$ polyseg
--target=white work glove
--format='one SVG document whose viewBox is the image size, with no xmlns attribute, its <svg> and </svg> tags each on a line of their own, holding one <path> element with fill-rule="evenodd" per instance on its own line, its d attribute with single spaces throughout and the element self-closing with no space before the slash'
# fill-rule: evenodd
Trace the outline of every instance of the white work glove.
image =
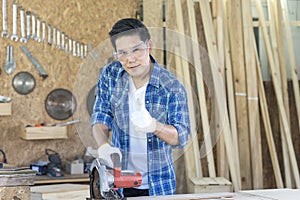
<svg viewBox="0 0 300 200">
<path fill-rule="evenodd" d="M 149 132 L 154 132 L 156 129 L 156 119 L 152 117 L 145 107 L 143 105 L 142 107 L 142 102 L 139 101 L 139 98 L 137 101 L 137 110 L 131 114 L 130 119 L 132 123 L 134 130 L 138 132 L 148 133 Z"/>
<path fill-rule="evenodd" d="M 119 149 L 120 148 L 113 147 L 107 143 L 106 143 L 102 145 L 98 148 L 98 154 L 99 158 L 103 159 L 105 165 L 111 168 L 113 168 L 113 164 L 111 156 L 114 152 L 115 153 L 119 154 L 120 159 L 120 163 L 122 159 L 122 155 Z"/>
</svg>

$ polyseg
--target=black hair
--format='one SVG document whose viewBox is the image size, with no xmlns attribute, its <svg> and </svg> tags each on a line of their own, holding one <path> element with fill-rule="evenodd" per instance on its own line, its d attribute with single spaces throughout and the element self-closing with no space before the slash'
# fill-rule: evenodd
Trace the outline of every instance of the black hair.
<svg viewBox="0 0 300 200">
<path fill-rule="evenodd" d="M 134 18 L 125 18 L 116 22 L 109 33 L 110 39 L 113 47 L 116 51 L 116 41 L 119 37 L 123 36 L 134 35 L 136 34 L 139 35 L 141 40 L 145 42 L 146 41 L 150 39 L 150 35 L 148 30 L 146 26 L 139 20 Z"/>
</svg>

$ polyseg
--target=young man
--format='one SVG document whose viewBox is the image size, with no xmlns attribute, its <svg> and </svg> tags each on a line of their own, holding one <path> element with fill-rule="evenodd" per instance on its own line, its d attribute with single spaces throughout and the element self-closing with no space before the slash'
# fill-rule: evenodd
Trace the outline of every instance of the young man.
<svg viewBox="0 0 300 200">
<path fill-rule="evenodd" d="M 98 92 L 95 102 L 91 122 L 94 137 L 99 146 L 98 152 L 99 156 L 105 160 L 109 166 L 113 166 L 110 157 L 111 153 L 119 153 L 121 157 L 122 169 L 134 170 L 142 173 L 142 183 L 141 187 L 124 189 L 123 192 L 125 197 L 134 196 L 163 195 L 170 195 L 175 193 L 176 189 L 176 180 L 172 155 L 172 148 L 182 148 L 187 143 L 190 130 L 187 96 L 184 88 L 175 76 L 160 66 L 151 55 L 152 43 L 149 32 L 142 22 L 136 19 L 129 18 L 118 21 L 109 33 L 112 45 L 114 49 L 114 54 L 117 61 L 109 64 L 104 67 L 100 74 L 98 82 Z M 112 131 L 111 140 L 109 143 L 109 130 Z"/>
</svg>

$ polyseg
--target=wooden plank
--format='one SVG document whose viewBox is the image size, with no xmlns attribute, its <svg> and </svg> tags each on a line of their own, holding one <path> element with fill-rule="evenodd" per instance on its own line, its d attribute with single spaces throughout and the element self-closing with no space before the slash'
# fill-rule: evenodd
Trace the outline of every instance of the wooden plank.
<svg viewBox="0 0 300 200">
<path fill-rule="evenodd" d="M 268 9 L 269 13 L 268 13 L 270 24 L 270 33 L 275 62 L 277 73 L 281 75 L 278 76 L 280 80 L 282 96 L 284 102 L 285 110 L 287 115 L 287 119 L 290 126 L 289 111 L 288 90 L 287 85 L 286 68 L 283 37 L 282 30 L 279 30 L 279 25 L 282 29 L 282 16 L 281 11 L 275 13 L 275 10 L 279 9 L 278 5 L 275 5 L 275 1 L 268 0 Z M 285 183 L 286 187 L 290 188 L 292 187 L 291 172 L 291 168 L 288 154 L 287 145 L 284 135 L 283 125 L 280 119 L 281 139 L 282 149 L 284 169 L 285 175 Z M 276 26 L 277 23 L 277 28 Z M 280 44 L 280 49 L 279 47 Z"/>
<path fill-rule="evenodd" d="M 184 76 L 186 81 L 185 86 L 187 92 L 189 107 L 189 111 L 191 127 L 191 134 L 189 138 L 189 143 L 185 147 L 185 161 L 188 190 L 192 190 L 190 178 L 197 177 L 202 177 L 202 170 L 200 158 L 199 148 L 196 124 L 195 111 L 193 100 L 192 88 L 190 88 L 191 84 L 190 85 L 190 80 L 189 65 L 186 59 L 187 57 L 188 59 L 186 46 L 184 37 L 179 38 L 179 40 L 181 53 L 182 57 L 181 61 L 183 73 L 183 78 Z M 182 13 L 181 0 L 175 0 L 175 7 L 177 26 L 179 33 L 185 34 L 184 29 L 184 25 Z M 176 65 L 180 65 L 180 63 L 176 63 Z"/>
<path fill-rule="evenodd" d="M 283 123 L 285 136 L 289 153 L 290 160 L 296 186 L 298 189 L 300 186 L 299 171 L 292 140 L 289 125 L 287 120 L 287 116 L 284 108 L 284 104 L 281 96 L 281 92 L 280 83 L 278 78 L 278 74 L 276 74 L 275 65 L 268 34 L 265 23 L 265 20 L 261 3 L 259 0 L 255 0 L 257 11 L 259 16 L 259 20 L 261 25 L 265 45 L 269 62 L 269 64 L 271 71 L 272 79 L 278 106 L 280 117 Z"/>
<path fill-rule="evenodd" d="M 298 76 L 296 61 L 294 50 L 293 37 L 291 32 L 289 16 L 287 4 L 287 1 L 285 0 L 280 0 L 280 4 L 282 12 L 285 30 L 287 44 L 289 57 L 290 67 L 292 80 L 293 86 L 294 96 L 295 100 L 296 108 L 298 119 L 298 125 L 300 131 L 300 92 Z"/>
<path fill-rule="evenodd" d="M 224 102 L 225 94 L 225 88 L 222 84 L 222 77 L 218 69 L 219 66 L 215 64 L 219 62 L 212 62 L 211 67 L 214 85 L 215 95 L 217 103 L 217 108 L 220 112 L 220 117 L 223 121 L 222 128 L 224 136 L 225 141 L 226 149 L 230 170 L 233 185 L 235 191 L 239 191 L 241 187 L 240 178 L 236 168 L 236 153 L 234 150 L 232 140 L 227 110 L 226 102 Z M 204 28 L 209 56 L 212 60 L 217 61 L 218 57 L 216 45 L 216 41 L 213 26 L 209 2 L 208 0 L 202 0 L 201 3 L 199 2 Z"/>
<path fill-rule="evenodd" d="M 163 37 L 163 31 L 162 10 L 162 4 L 163 0 L 143 0 L 143 21 L 144 23 L 149 29 L 150 34 L 153 41 L 153 49 L 152 54 L 155 58 L 160 64 L 163 64 L 163 55 L 164 57 L 163 50 L 163 42 L 164 44 Z"/>
<path fill-rule="evenodd" d="M 255 52 L 256 67 L 257 77 L 258 79 L 259 97 L 261 112 L 262 117 L 266 134 L 268 145 L 272 163 L 272 165 L 275 177 L 277 188 L 283 188 L 283 184 L 281 172 L 277 154 L 276 148 L 272 131 L 268 109 L 263 82 L 260 66 L 260 64 L 258 54 L 256 47 L 255 39 L 254 38 L 253 40 L 253 45 L 255 49 L 254 54 Z"/>
<path fill-rule="evenodd" d="M 89 189 L 89 185 L 77 184 L 52 184 L 54 185 L 34 186 L 30 188 L 31 194 L 31 199 L 34 200 L 40 200 L 44 199 L 51 200 L 63 199 L 74 200 L 79 200 L 86 199 L 90 194 Z"/>
<path fill-rule="evenodd" d="M 253 43 L 253 36 L 254 34 L 252 24 L 252 15 L 251 0 L 241 0 L 242 8 L 243 30 L 244 47 L 245 55 L 246 80 L 247 86 L 248 113 L 249 130 L 251 155 L 252 183 L 252 189 L 259 189 L 263 188 L 263 172 L 261 139 L 260 128 L 260 120 L 258 100 L 258 94 L 257 87 L 258 89 L 255 59 Z"/>
<path fill-rule="evenodd" d="M 225 53 L 224 57 L 225 61 L 225 69 L 226 67 L 225 74 L 223 80 L 226 81 L 227 98 L 229 114 L 231 132 L 235 151 L 238 155 L 238 149 L 237 126 L 236 114 L 235 105 L 234 92 L 233 81 L 232 72 L 231 57 L 230 44 L 229 46 L 228 24 L 226 10 L 227 5 L 226 1 L 220 0 L 218 0 L 218 7 L 219 13 L 222 13 L 223 24 L 224 32 L 223 30 L 224 37 L 223 35 L 224 41 L 224 49 Z M 218 174 L 220 175 L 218 176 L 229 177 L 226 172 L 226 168 L 228 168 L 228 164 L 226 160 L 223 159 L 228 159 L 223 155 L 219 154 L 220 158 L 217 159 L 221 160 L 219 164 L 219 169 L 222 174 Z M 239 156 L 237 156 L 236 159 L 237 166 L 236 167 L 238 174 L 240 171 Z M 220 38 L 218 41 L 219 50 L 218 48 L 219 54 L 221 53 L 221 49 L 219 44 L 222 42 Z M 223 135 L 220 137 L 220 141 L 224 140 Z M 222 60 L 219 61 L 220 65 L 222 64 Z M 222 154 L 226 154 L 225 150 Z M 224 2 L 223 3 L 222 5 L 220 1 Z M 221 59 L 221 55 L 219 58 Z"/>
<path fill-rule="evenodd" d="M 235 93 L 236 107 L 237 123 L 238 137 L 239 151 L 240 165 L 242 185 L 242 189 L 252 189 L 252 178 L 250 150 L 249 127 L 248 123 L 247 96 L 246 74 L 245 69 L 244 51 L 243 38 L 242 25 L 241 4 L 241 0 L 231 0 L 228 6 L 230 10 L 228 11 L 229 27 L 230 32 L 229 33 L 231 49 L 231 56 L 233 72 Z"/>
<path fill-rule="evenodd" d="M 194 1 L 192 0 L 188 0 L 187 3 L 189 22 L 190 29 L 191 39 L 193 42 L 192 47 L 193 47 L 192 51 L 193 53 L 195 73 L 196 73 L 197 84 L 197 88 L 200 108 L 200 112 L 203 132 L 204 138 L 203 144 L 205 145 L 200 148 L 200 156 L 202 157 L 206 156 L 207 158 L 209 174 L 210 177 L 216 177 L 215 166 L 213 152 L 213 148 L 211 140 L 211 135 L 207 110 L 205 93 L 202 66 L 200 56 L 200 52 L 197 32 L 196 21 L 194 7 Z"/>
</svg>

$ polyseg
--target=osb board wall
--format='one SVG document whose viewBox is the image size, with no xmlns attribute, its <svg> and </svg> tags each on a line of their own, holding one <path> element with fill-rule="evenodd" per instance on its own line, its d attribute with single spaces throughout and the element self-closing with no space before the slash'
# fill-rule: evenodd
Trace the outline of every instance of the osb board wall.
<svg viewBox="0 0 300 200">
<path fill-rule="evenodd" d="M 29 40 L 25 45 L 28 49 L 49 75 L 44 81 L 40 76 L 38 72 L 20 48 L 24 43 L 11 41 L 9 38 L 0 38 L 0 61 L 2 72 L 0 76 L 0 95 L 12 97 L 12 115 L 7 117 L 0 117 L 0 148 L 6 152 L 8 162 L 15 165 L 27 165 L 38 160 L 47 160 L 45 153 L 46 148 L 53 149 L 59 153 L 63 161 L 75 158 L 76 154 L 83 154 L 85 151 L 85 145 L 81 138 L 85 136 L 90 140 L 91 134 L 88 126 L 84 128 L 80 125 L 72 125 L 68 126 L 68 139 L 58 140 L 49 140 L 27 141 L 20 138 L 20 134 L 26 125 L 40 123 L 57 124 L 82 117 L 88 118 L 80 114 L 87 114 L 85 101 L 88 93 L 92 85 L 96 84 L 99 67 L 95 64 L 101 64 L 106 62 L 107 58 L 99 57 L 93 61 L 89 72 L 82 71 L 86 61 L 78 57 L 75 57 L 45 43 L 39 43 L 33 40 Z M 113 24 L 119 19 L 125 17 L 135 17 L 136 12 L 139 8 L 139 0 L 88 0 L 67 0 L 69 1 L 55 0 L 47 1 L 37 0 L 27 1 L 23 0 L 19 0 L 17 5 L 23 7 L 25 11 L 30 11 L 34 13 L 48 24 L 56 27 L 74 40 L 91 45 L 93 49 L 108 39 L 108 32 Z M 58 88 L 62 88 L 67 89 L 73 92 L 77 101 L 77 108 L 73 116 L 66 120 L 60 121 L 52 119 L 47 113 L 44 108 L 44 102 L 49 92 Z M 29 95 L 20 95 L 12 88 L 12 79 L 19 71 L 28 71 L 33 75 L 36 81 L 36 87 Z M 15 71 L 10 75 L 5 73 L 3 67 L 5 62 L 6 48 L 7 45 L 13 45 L 13 53 L 17 66 Z M 12 0 L 7 0 L 8 24 L 8 30 L 12 34 Z M 86 77 L 90 77 L 90 82 L 77 84 L 84 72 Z M 21 35 L 20 25 L 18 25 L 18 34 Z M 0 19 L 2 26 L 2 12 L 0 12 Z"/>
</svg>

